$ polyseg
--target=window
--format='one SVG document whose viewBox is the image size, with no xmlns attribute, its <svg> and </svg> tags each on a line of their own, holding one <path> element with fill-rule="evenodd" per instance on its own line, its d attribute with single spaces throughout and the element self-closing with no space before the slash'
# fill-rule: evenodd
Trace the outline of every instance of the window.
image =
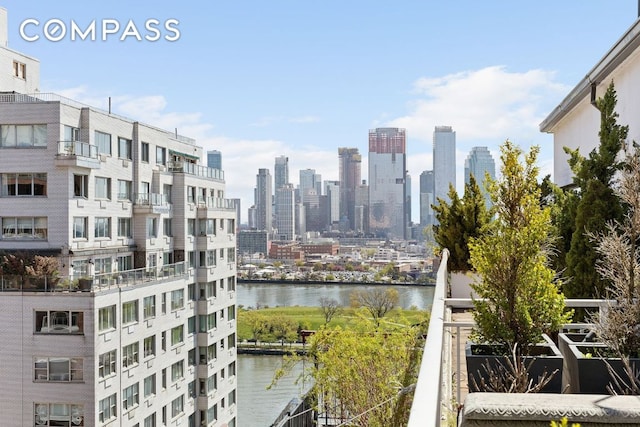
<svg viewBox="0 0 640 427">
<path fill-rule="evenodd" d="M 195 290 L 196 288 L 195 283 L 190 283 L 187 285 L 188 293 L 188 299 L 191 301 L 195 301 L 196 299 L 196 294 Z"/>
<path fill-rule="evenodd" d="M 235 248 L 228 248 L 227 251 L 227 256 L 228 262 L 235 262 Z"/>
<path fill-rule="evenodd" d="M 118 156 L 119 158 L 128 159 L 132 159 L 132 141 L 128 139 L 120 137 L 118 139 Z"/>
<path fill-rule="evenodd" d="M 116 410 L 117 406 L 116 392 L 108 397 L 99 401 L 98 410 L 98 418 L 99 422 L 103 423 L 111 419 L 116 418 L 117 414 Z"/>
<path fill-rule="evenodd" d="M 132 269 L 133 263 L 133 259 L 132 255 L 126 255 L 122 256 L 118 256 L 117 261 L 118 259 L 118 271 L 127 271 Z"/>
<path fill-rule="evenodd" d="M 136 383 L 122 390 L 122 408 L 124 412 L 130 409 L 139 404 L 139 385 L 140 384 Z"/>
<path fill-rule="evenodd" d="M 215 235 L 215 220 L 213 219 L 200 219 L 199 228 L 201 229 L 199 230 L 201 235 Z"/>
<path fill-rule="evenodd" d="M 190 350 L 189 349 L 187 361 L 189 366 L 194 366 L 196 363 L 196 350 L 195 348 Z"/>
<path fill-rule="evenodd" d="M 131 201 L 132 199 L 132 181 L 126 180 L 118 180 L 118 190 L 117 199 L 120 200 L 127 200 Z"/>
<path fill-rule="evenodd" d="M 34 380 L 39 381 L 62 382 L 83 381 L 83 358 L 53 357 L 36 357 L 34 360 Z"/>
<path fill-rule="evenodd" d="M 156 376 L 157 375 L 153 374 L 144 379 L 144 396 L 145 398 L 156 394 Z"/>
<path fill-rule="evenodd" d="M 94 138 L 97 149 L 99 154 L 112 155 L 111 142 L 111 135 L 106 133 L 101 132 L 96 130 L 94 133 Z"/>
<path fill-rule="evenodd" d="M 163 187 L 163 195 L 166 202 L 167 203 L 171 203 L 172 201 L 172 185 L 168 184 L 164 184 Z"/>
<path fill-rule="evenodd" d="M 139 346 L 138 342 L 122 347 L 122 362 L 123 368 L 126 368 L 137 365 L 139 361 Z"/>
<path fill-rule="evenodd" d="M 155 354 L 155 334 L 145 338 L 143 343 L 144 347 L 144 357 L 148 357 L 156 355 Z"/>
<path fill-rule="evenodd" d="M 138 199 L 142 202 L 146 204 L 150 203 L 150 183 L 148 182 L 142 181 L 140 184 Z"/>
<path fill-rule="evenodd" d="M 228 366 L 227 372 L 228 370 L 228 376 L 231 377 L 236 375 L 236 362 L 231 362 Z"/>
<path fill-rule="evenodd" d="M 227 232 L 231 234 L 235 234 L 235 220 L 233 219 L 228 219 L 228 225 Z"/>
<path fill-rule="evenodd" d="M 95 199 L 106 199 L 111 200 L 111 179 L 103 177 L 95 177 Z"/>
<path fill-rule="evenodd" d="M 75 142 L 80 140 L 80 129 L 76 127 L 72 126 L 64 125 L 64 132 L 63 134 L 65 143 L 66 142 Z"/>
<path fill-rule="evenodd" d="M 108 257 L 104 258 L 95 258 L 94 261 L 94 269 L 96 274 L 109 273 L 113 272 L 112 271 L 112 261 L 111 257 Z"/>
<path fill-rule="evenodd" d="M 179 360 L 181 361 L 176 362 L 171 365 L 171 374 L 172 382 L 176 382 L 184 377 L 184 360 Z"/>
<path fill-rule="evenodd" d="M 188 203 L 195 203 L 196 195 L 196 188 L 192 186 L 187 186 L 187 199 Z"/>
<path fill-rule="evenodd" d="M 217 319 L 215 313 L 211 313 L 206 315 L 199 315 L 199 332 L 204 333 L 216 328 L 217 324 L 216 325 Z"/>
<path fill-rule="evenodd" d="M 161 334 L 161 347 L 163 351 L 166 351 L 166 331 L 162 331 Z"/>
<path fill-rule="evenodd" d="M 184 325 L 180 325 L 171 329 L 171 345 L 174 346 L 183 342 L 184 340 Z"/>
<path fill-rule="evenodd" d="M 167 368 L 163 368 L 161 372 L 161 383 L 162 389 L 166 389 L 167 385 Z"/>
<path fill-rule="evenodd" d="M 235 318 L 235 306 L 229 306 L 227 309 L 228 315 L 227 313 L 227 318 L 230 320 L 234 320 Z"/>
<path fill-rule="evenodd" d="M 171 410 L 172 418 L 174 418 L 182 414 L 183 414 L 184 408 L 184 396 L 179 396 L 179 397 L 173 400 L 171 406 Z"/>
<path fill-rule="evenodd" d="M 159 147 L 156 147 L 156 164 L 165 165 L 166 165 L 166 148 L 157 146 Z"/>
<path fill-rule="evenodd" d="M 73 217 L 73 239 L 87 239 L 88 235 L 88 217 Z"/>
<path fill-rule="evenodd" d="M 26 64 L 17 61 L 13 61 L 14 76 L 21 79 L 26 80 Z"/>
<path fill-rule="evenodd" d="M 209 392 L 213 391 L 217 389 L 217 376 L 215 373 L 207 378 L 207 388 Z"/>
<path fill-rule="evenodd" d="M 212 407 L 208 408 L 207 413 L 207 422 L 211 422 L 217 420 L 217 404 L 214 404 Z"/>
<path fill-rule="evenodd" d="M 196 398 L 195 381 L 191 381 L 188 385 L 188 393 L 186 394 L 192 398 Z"/>
<path fill-rule="evenodd" d="M 112 350 L 112 351 L 99 355 L 99 377 L 103 378 L 107 377 L 116 373 L 116 350 Z"/>
<path fill-rule="evenodd" d="M 102 331 L 115 328 L 115 323 L 116 307 L 117 306 L 113 305 L 108 307 L 100 308 L 98 314 L 98 330 Z"/>
<path fill-rule="evenodd" d="M 184 289 L 179 289 L 171 292 L 171 309 L 172 311 L 180 309 L 184 307 Z"/>
<path fill-rule="evenodd" d="M 118 217 L 117 236 L 120 237 L 125 237 L 129 238 L 132 237 L 131 230 L 131 218 L 124 217 L 120 217 L 119 219 Z"/>
<path fill-rule="evenodd" d="M 79 311 L 35 311 L 35 333 L 52 334 L 82 334 L 84 325 L 83 320 L 83 312 Z"/>
<path fill-rule="evenodd" d="M 192 334 L 195 333 L 196 329 L 196 316 L 192 316 L 188 318 L 188 334 Z"/>
<path fill-rule="evenodd" d="M 43 426 L 67 426 L 82 427 L 86 425 L 84 422 L 84 405 L 53 403 L 34 403 L 34 423 L 30 425 Z"/>
<path fill-rule="evenodd" d="M 149 144 L 145 142 L 142 142 L 141 145 L 141 161 L 147 163 L 149 162 Z"/>
<path fill-rule="evenodd" d="M 47 124 L 42 124 L 40 125 L 0 125 L 0 148 L 47 147 Z"/>
<path fill-rule="evenodd" d="M 163 221 L 163 232 L 164 236 L 170 237 L 173 236 L 172 229 L 172 219 L 170 218 L 164 218 Z"/>
<path fill-rule="evenodd" d="M 232 390 L 228 395 L 228 399 L 229 405 L 232 405 L 236 403 L 236 390 Z"/>
<path fill-rule="evenodd" d="M 235 291 L 236 289 L 236 277 L 234 276 L 232 276 L 228 278 L 228 290 L 231 291 Z"/>
<path fill-rule="evenodd" d="M 84 175 L 74 174 L 74 197 L 79 197 L 88 198 L 88 175 Z"/>
<path fill-rule="evenodd" d="M 146 222 L 147 226 L 147 237 L 149 238 L 153 238 L 157 237 L 157 218 L 154 218 L 148 217 Z"/>
<path fill-rule="evenodd" d="M 227 347 L 230 349 L 234 348 L 236 345 L 236 337 L 235 332 L 227 337 L 228 342 Z"/>
<path fill-rule="evenodd" d="M 4 197 L 13 196 L 47 196 L 47 173 L 5 173 L 0 175 L 0 196 Z"/>
<path fill-rule="evenodd" d="M 196 220 L 194 219 L 188 219 L 187 222 L 187 234 L 191 236 L 194 236 L 195 234 L 195 230 Z"/>
<path fill-rule="evenodd" d="M 131 301 L 125 302 L 122 304 L 122 321 L 123 325 L 134 323 L 138 322 L 138 300 Z"/>
<path fill-rule="evenodd" d="M 48 232 L 47 217 L 2 217 L 2 239 L 25 240 L 46 240 L 48 237 Z"/>
<path fill-rule="evenodd" d="M 111 238 L 111 228 L 110 226 L 111 218 L 107 217 L 96 217 L 95 220 L 94 238 Z"/>
<path fill-rule="evenodd" d="M 143 302 L 143 313 L 144 319 L 148 319 L 154 317 L 155 317 L 155 310 L 156 312 L 155 303 L 155 295 L 150 296 L 144 297 Z"/>
<path fill-rule="evenodd" d="M 145 418 L 144 423 L 144 427 L 156 427 L 156 414 L 154 413 L 149 416 Z"/>
</svg>

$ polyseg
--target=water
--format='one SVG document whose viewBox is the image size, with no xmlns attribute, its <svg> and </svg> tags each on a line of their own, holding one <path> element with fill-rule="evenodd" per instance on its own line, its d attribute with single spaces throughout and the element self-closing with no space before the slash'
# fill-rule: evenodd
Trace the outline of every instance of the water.
<svg viewBox="0 0 640 427">
<path fill-rule="evenodd" d="M 282 364 L 282 356 L 266 356 L 238 355 L 238 427 L 269 427 L 290 400 L 304 394 L 302 386 L 294 384 L 302 370 L 302 366 L 298 366 L 291 374 L 280 380 L 274 388 L 266 390 L 267 385 L 271 384 L 275 372 Z M 344 285 L 331 284 L 314 285 L 285 283 L 258 284 L 237 283 L 237 304 L 245 307 L 268 306 L 319 306 L 320 297 L 335 298 L 341 305 L 350 306 L 349 296 L 352 291 L 370 289 L 374 287 L 348 284 Z M 428 286 L 407 286 L 397 285 L 392 287 L 399 292 L 399 306 L 406 308 L 414 306 L 420 309 L 430 309 L 433 301 L 434 287 Z"/>
<path fill-rule="evenodd" d="M 315 285 L 292 283 L 238 283 L 237 304 L 245 307 L 268 306 L 320 306 L 320 297 L 327 297 L 335 299 L 343 306 L 350 306 L 349 294 L 355 290 L 371 289 L 375 286 L 369 286 L 346 284 L 327 284 Z M 420 286 L 388 285 L 399 292 L 399 306 L 403 308 L 418 307 L 416 308 L 430 311 L 435 287 L 430 286 Z"/>
</svg>

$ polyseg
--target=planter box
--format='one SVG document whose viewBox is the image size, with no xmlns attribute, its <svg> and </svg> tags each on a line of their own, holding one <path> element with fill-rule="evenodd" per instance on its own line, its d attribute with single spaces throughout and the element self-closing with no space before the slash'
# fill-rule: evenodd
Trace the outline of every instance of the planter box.
<svg viewBox="0 0 640 427">
<path fill-rule="evenodd" d="M 574 334 L 559 334 L 559 346 L 564 357 L 566 370 L 563 382 L 568 388 L 568 393 L 591 394 L 610 394 L 607 388 L 613 379 L 609 371 L 607 364 L 622 378 L 626 380 L 628 376 L 625 371 L 621 358 L 607 358 L 595 356 L 599 350 L 606 350 L 607 346 L 602 343 L 577 341 Z M 630 364 L 634 372 L 640 370 L 640 358 L 631 358 Z"/>
<path fill-rule="evenodd" d="M 473 290 L 471 286 L 478 278 L 477 274 L 472 272 L 451 272 L 449 278 L 450 294 L 451 298 L 478 298 L 477 294 Z"/>
<path fill-rule="evenodd" d="M 561 393 L 562 387 L 563 358 L 558 348 L 548 336 L 544 335 L 544 342 L 533 347 L 531 356 L 525 356 L 525 365 L 529 370 L 529 377 L 535 381 L 539 377 L 545 372 L 549 374 L 557 370 L 556 374 L 552 378 L 541 391 L 544 393 Z M 483 366 L 487 364 L 494 369 L 501 365 L 507 367 L 507 357 L 488 354 L 475 354 L 477 350 L 484 350 L 483 353 L 489 352 L 492 346 L 491 345 L 468 342 L 465 349 L 466 355 L 468 386 L 469 392 L 476 392 L 483 391 L 477 389 L 474 385 L 474 381 L 479 384 L 482 377 L 485 373 Z"/>
</svg>

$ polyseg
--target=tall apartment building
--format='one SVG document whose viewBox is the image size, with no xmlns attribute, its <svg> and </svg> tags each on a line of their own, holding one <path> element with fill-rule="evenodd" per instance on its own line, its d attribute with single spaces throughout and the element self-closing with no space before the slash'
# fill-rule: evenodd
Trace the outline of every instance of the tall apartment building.
<svg viewBox="0 0 640 427">
<path fill-rule="evenodd" d="M 207 151 L 207 167 L 214 169 L 217 169 L 222 170 L 222 155 L 220 151 L 216 150 L 209 150 L 211 151 Z"/>
<path fill-rule="evenodd" d="M 361 183 L 361 165 L 362 159 L 357 148 L 348 148 L 342 147 L 338 148 L 339 162 L 340 198 L 340 221 L 342 222 L 345 217 L 348 221 L 350 230 L 354 228 L 355 220 L 355 195 L 357 186 Z"/>
<path fill-rule="evenodd" d="M 254 191 L 255 221 L 255 228 L 259 230 L 265 230 L 271 233 L 273 220 L 272 215 L 272 179 L 269 170 L 265 168 L 260 168 L 256 177 L 256 187 Z"/>
<path fill-rule="evenodd" d="M 286 184 L 276 190 L 276 202 L 277 200 L 276 210 L 278 213 L 276 217 L 276 228 L 277 226 L 276 240 L 285 241 L 290 241 L 295 240 L 295 209 L 296 211 L 295 194 L 294 189 L 292 184 Z"/>
<path fill-rule="evenodd" d="M 328 222 L 329 225 L 338 223 L 340 219 L 340 185 L 339 181 L 325 181 L 325 193 L 327 197 L 328 201 L 328 213 L 329 217 Z"/>
<path fill-rule="evenodd" d="M 406 197 L 406 130 L 399 128 L 378 128 L 369 131 L 369 231 L 379 236 L 401 239 L 405 239 L 407 230 Z"/>
<path fill-rule="evenodd" d="M 486 187 L 487 183 L 486 176 L 488 175 L 491 180 L 495 179 L 495 162 L 490 152 L 487 147 L 473 147 L 471 151 L 465 160 L 464 169 L 465 184 L 469 184 L 471 175 L 473 175 L 485 198 L 487 207 L 491 205 L 491 201 Z"/>
<path fill-rule="evenodd" d="M 450 201 L 448 195 L 450 183 L 456 187 L 456 135 L 451 126 L 436 126 L 433 135 L 433 160 L 434 182 L 434 189 L 436 204 L 438 197 L 448 202 Z"/>
<path fill-rule="evenodd" d="M 289 183 L 289 172 L 288 157 L 283 155 L 275 158 L 274 169 L 274 189 L 276 190 L 280 188 Z"/>
<path fill-rule="evenodd" d="M 0 412 L 5 426 L 209 426 L 236 425 L 236 276 L 235 259 L 236 223 L 234 207 L 224 197 L 225 184 L 223 171 L 200 166 L 203 150 L 193 140 L 51 94 L 15 94 L 16 85 L 3 86 L 7 80 L 28 81 L 26 88 L 38 87 L 38 63 L 0 45 L 0 58 L 26 64 L 26 75 L 2 75 L 0 91 L 0 251 L 55 254 L 59 261 L 60 279 L 49 279 L 4 275 L 0 277 L 0 341 Z M 0 12 L 0 27 L 6 34 L 6 13 Z M 3 67 L 3 73 L 15 71 L 12 67 Z"/>
<path fill-rule="evenodd" d="M 420 178 L 420 222 L 421 226 L 434 225 L 434 212 L 431 206 L 435 203 L 434 194 L 434 172 L 431 170 L 426 170 L 421 173 Z"/>
</svg>

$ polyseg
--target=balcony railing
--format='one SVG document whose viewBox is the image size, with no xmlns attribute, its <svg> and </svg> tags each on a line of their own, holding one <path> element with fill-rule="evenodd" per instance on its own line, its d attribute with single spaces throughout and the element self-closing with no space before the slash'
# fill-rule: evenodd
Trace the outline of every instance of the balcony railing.
<svg viewBox="0 0 640 427">
<path fill-rule="evenodd" d="M 219 180 L 224 181 L 224 172 L 221 170 L 198 165 L 194 163 L 177 161 L 173 161 L 168 163 L 168 168 L 170 172 L 185 173 L 196 176 L 204 178 Z"/>
<path fill-rule="evenodd" d="M 134 205 L 151 206 L 164 206 L 169 205 L 169 201 L 167 196 L 163 194 L 153 193 L 139 193 L 134 195 Z"/>
<path fill-rule="evenodd" d="M 210 197 L 205 198 L 203 197 L 198 197 L 197 203 L 199 207 L 204 207 L 214 209 L 224 209 L 235 210 L 236 208 L 234 200 L 229 199 Z"/>
<path fill-rule="evenodd" d="M 58 150 L 57 152 L 58 156 L 76 156 L 89 158 L 96 159 L 98 158 L 98 147 L 85 142 L 75 141 L 58 141 Z"/>
<path fill-rule="evenodd" d="M 466 384 L 466 378 L 462 378 L 460 362 L 464 355 L 463 348 L 465 344 L 460 341 L 461 328 L 470 328 L 474 326 L 473 322 L 451 321 L 452 308 L 466 309 L 473 308 L 472 299 L 455 299 L 447 298 L 447 281 L 448 273 L 447 269 L 448 251 L 444 250 L 436 282 L 428 332 L 426 340 L 409 420 L 408 427 L 421 427 L 447 425 L 446 420 L 455 417 L 455 408 L 452 408 L 452 402 L 462 403 L 461 383 Z M 598 299 L 568 299 L 564 301 L 567 307 L 598 308 L 602 310 L 610 301 Z M 588 329 L 589 324 L 565 324 L 562 329 Z M 453 353 L 457 355 L 455 368 L 452 365 Z M 455 346 L 452 342 L 451 335 L 457 338 Z M 440 369 L 432 369 L 437 365 Z M 455 384 L 451 379 L 455 377 Z M 453 369 L 455 374 L 451 375 Z"/>
<path fill-rule="evenodd" d="M 116 287 L 134 286 L 139 284 L 178 278 L 186 276 L 188 273 L 185 261 L 161 266 L 98 274 L 91 276 L 81 276 L 65 278 L 42 276 L 0 275 L 0 292 L 43 292 L 66 291 L 91 292 Z"/>
</svg>

